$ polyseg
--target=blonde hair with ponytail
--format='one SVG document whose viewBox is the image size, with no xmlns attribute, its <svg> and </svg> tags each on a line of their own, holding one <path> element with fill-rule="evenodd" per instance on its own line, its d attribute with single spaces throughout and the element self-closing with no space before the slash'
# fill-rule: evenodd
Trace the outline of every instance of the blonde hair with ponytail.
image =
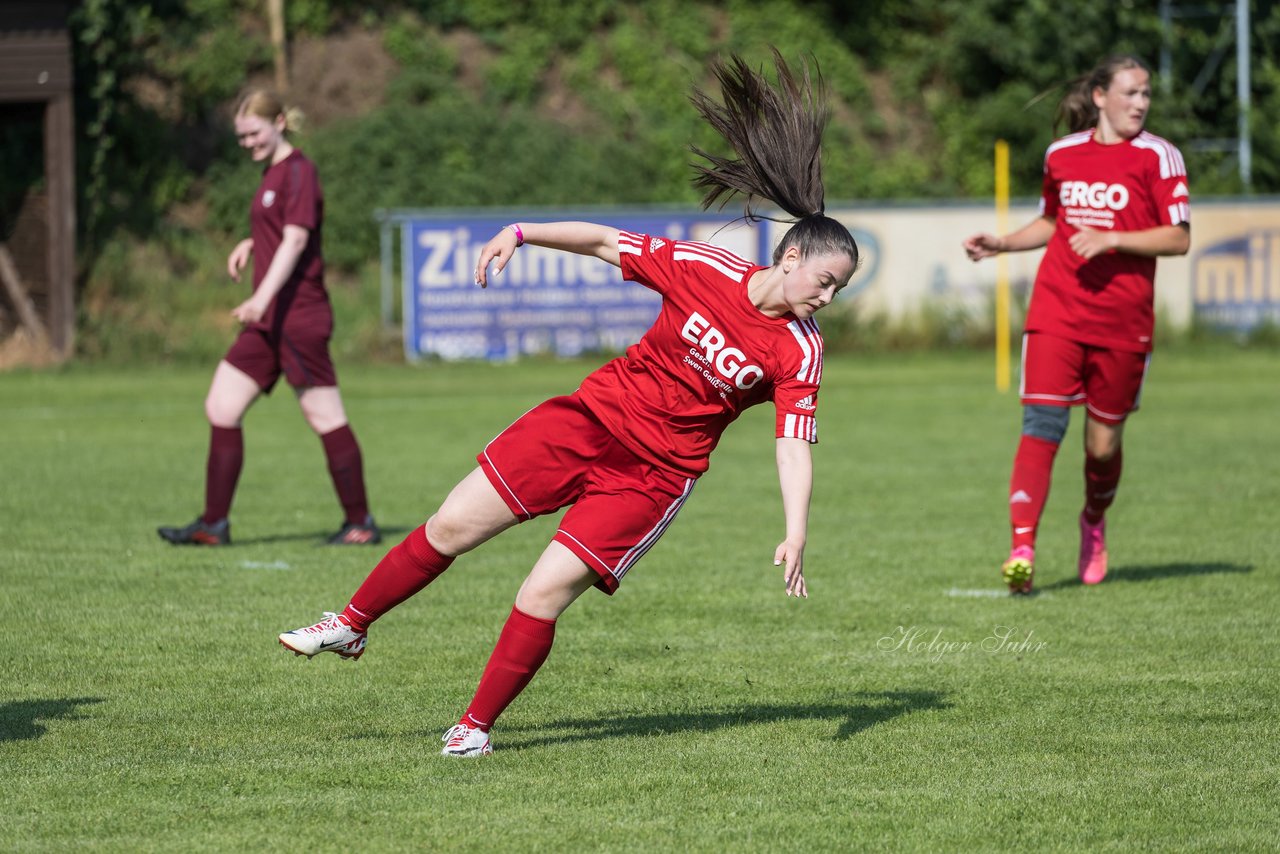
<svg viewBox="0 0 1280 854">
<path fill-rule="evenodd" d="M 235 112 L 236 117 L 252 115 L 273 122 L 280 116 L 284 116 L 286 132 L 302 132 L 305 121 L 305 117 L 301 110 L 292 106 L 286 106 L 280 96 L 270 90 L 262 89 L 254 89 L 245 94 L 240 100 Z"/>
</svg>

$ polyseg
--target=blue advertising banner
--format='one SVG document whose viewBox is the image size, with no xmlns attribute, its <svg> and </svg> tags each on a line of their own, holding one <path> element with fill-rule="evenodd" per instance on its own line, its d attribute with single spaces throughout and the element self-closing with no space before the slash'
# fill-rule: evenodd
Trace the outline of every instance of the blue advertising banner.
<svg viewBox="0 0 1280 854">
<path fill-rule="evenodd" d="M 656 318 L 661 298 L 644 286 L 623 280 L 619 269 L 598 259 L 529 245 L 520 247 L 503 273 L 490 277 L 487 289 L 474 284 L 474 268 L 483 245 L 514 217 L 480 216 L 411 216 L 401 222 L 405 350 L 410 361 L 432 356 L 448 360 L 465 359 L 511 360 L 523 355 L 550 354 L 569 357 L 592 351 L 621 351 L 637 341 Z M 756 226 L 734 221 L 730 216 L 611 211 L 606 221 L 629 230 L 677 240 L 710 240 L 750 259 L 768 258 L 769 223 Z M 590 219 L 594 217 L 555 216 L 559 219 Z"/>
<path fill-rule="evenodd" d="M 1241 230 L 1226 238 L 1212 243 L 1195 253 L 1192 278 L 1195 316 L 1198 320 L 1212 326 L 1246 332 L 1263 324 L 1280 325 L 1280 228 L 1254 227 Z"/>
</svg>

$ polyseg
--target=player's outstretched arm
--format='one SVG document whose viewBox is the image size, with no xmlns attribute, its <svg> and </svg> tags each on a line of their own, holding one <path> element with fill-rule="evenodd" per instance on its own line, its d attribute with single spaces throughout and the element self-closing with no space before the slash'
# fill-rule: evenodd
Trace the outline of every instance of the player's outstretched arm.
<svg viewBox="0 0 1280 854">
<path fill-rule="evenodd" d="M 812 462 L 810 444 L 806 439 L 778 438 L 776 442 L 776 456 L 786 527 L 786 539 L 775 549 L 774 566 L 783 566 L 786 594 L 807 598 L 807 588 L 803 574 L 803 554 L 807 537 L 807 520 L 812 488 Z"/>
<path fill-rule="evenodd" d="M 475 282 L 483 287 L 487 287 L 490 263 L 495 275 L 500 274 L 518 247 L 525 243 L 599 258 L 615 266 L 620 266 L 618 243 L 619 230 L 613 227 L 584 222 L 567 221 L 548 223 L 514 223 L 501 229 L 481 250 L 475 273 Z"/>
<path fill-rule="evenodd" d="M 961 243 L 971 261 L 976 261 L 1005 252 L 1025 251 L 1044 247 L 1052 236 L 1055 226 L 1053 220 L 1040 216 L 1020 229 L 1002 237 L 986 233 L 974 234 Z"/>
</svg>

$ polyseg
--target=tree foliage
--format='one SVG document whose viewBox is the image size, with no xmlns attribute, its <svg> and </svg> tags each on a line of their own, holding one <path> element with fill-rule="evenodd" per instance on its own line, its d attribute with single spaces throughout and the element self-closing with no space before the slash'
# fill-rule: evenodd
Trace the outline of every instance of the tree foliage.
<svg viewBox="0 0 1280 854">
<path fill-rule="evenodd" d="M 691 203 L 689 145 L 717 146 L 686 100 L 692 85 L 708 86 L 707 61 L 728 49 L 766 66 L 768 44 L 820 64 L 834 107 L 823 163 L 832 200 L 981 197 L 992 192 L 991 148 L 998 137 L 1011 143 L 1015 194 L 1036 194 L 1044 148 L 1053 138 L 1052 117 L 1065 83 L 1114 50 L 1135 51 L 1160 71 L 1149 128 L 1183 146 L 1196 194 L 1279 191 L 1280 11 L 1275 0 L 1251 0 L 1253 185 L 1241 186 L 1234 153 L 1209 143 L 1236 135 L 1234 25 L 1228 16 L 1198 14 L 1185 2 L 1166 31 L 1154 2 L 1077 0 L 896 0 L 859 4 L 827 0 L 641 0 L 627 5 L 598 0 L 286 0 L 291 36 L 317 36 L 354 29 L 377 31 L 400 70 L 375 110 L 315 128 L 301 143 L 318 160 L 329 200 L 329 255 L 346 266 L 373 254 L 372 212 L 378 207 Z M 120 228 L 149 236 L 164 228 L 175 205 L 207 207 L 213 227 L 241 231 L 254 170 L 233 147 L 226 110 L 249 76 L 265 74 L 271 58 L 261 0 L 84 0 L 75 12 L 81 205 L 91 247 Z M 477 36 L 484 55 L 459 55 L 455 36 L 464 31 Z M 480 74 L 468 84 L 464 66 Z"/>
</svg>

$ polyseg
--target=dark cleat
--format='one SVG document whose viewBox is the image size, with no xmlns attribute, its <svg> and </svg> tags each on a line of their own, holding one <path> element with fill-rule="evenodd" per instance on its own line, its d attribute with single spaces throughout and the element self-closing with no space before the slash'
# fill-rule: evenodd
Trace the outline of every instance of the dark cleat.
<svg viewBox="0 0 1280 854">
<path fill-rule="evenodd" d="M 327 545 L 373 545 L 381 542 L 381 534 L 372 515 L 367 515 L 363 523 L 359 524 L 349 522 L 345 522 L 339 531 L 328 538 Z"/>
<path fill-rule="evenodd" d="M 194 522 L 184 527 L 159 527 L 157 532 L 161 538 L 175 545 L 226 545 L 231 544 L 229 519 L 224 519 L 211 524 L 205 523 L 202 518 L 197 518 Z"/>
</svg>

